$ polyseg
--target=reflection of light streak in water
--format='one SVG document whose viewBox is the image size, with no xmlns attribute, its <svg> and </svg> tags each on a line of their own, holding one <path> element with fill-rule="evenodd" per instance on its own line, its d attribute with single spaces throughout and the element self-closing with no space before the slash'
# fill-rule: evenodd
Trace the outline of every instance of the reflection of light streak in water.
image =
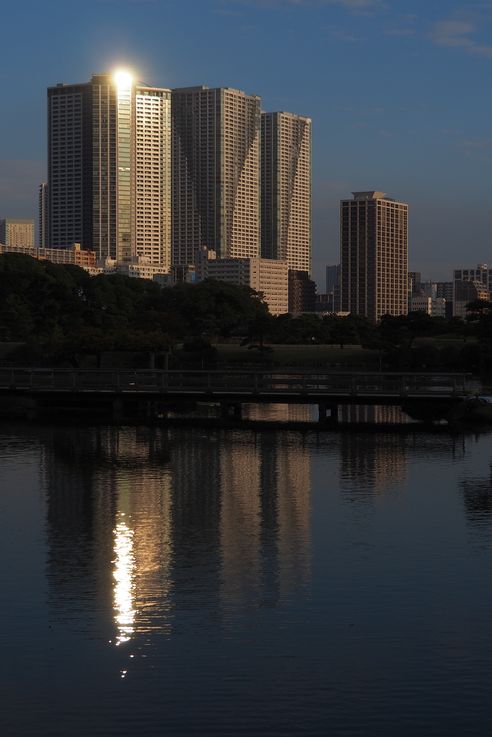
<svg viewBox="0 0 492 737">
<path fill-rule="evenodd" d="M 115 620 L 118 630 L 116 645 L 129 641 L 134 631 L 134 623 L 136 612 L 134 605 L 134 584 L 133 580 L 134 576 L 135 562 L 133 547 L 133 533 L 124 520 L 124 514 L 120 513 L 120 520 L 117 524 L 114 531 L 114 549 L 115 555 L 113 576 L 115 581 L 114 588 L 114 604 Z"/>
</svg>

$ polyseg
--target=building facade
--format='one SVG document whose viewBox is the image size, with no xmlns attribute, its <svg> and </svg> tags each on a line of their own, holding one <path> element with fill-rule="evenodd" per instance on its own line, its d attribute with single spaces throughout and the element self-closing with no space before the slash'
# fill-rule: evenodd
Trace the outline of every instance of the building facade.
<svg viewBox="0 0 492 737">
<path fill-rule="evenodd" d="M 34 220 L 23 219 L 4 218 L 0 220 L 0 243 L 7 246 L 34 247 Z"/>
<path fill-rule="evenodd" d="M 79 266 L 90 271 L 96 268 L 96 253 L 93 251 L 82 249 L 80 244 L 74 244 L 70 247 L 62 248 L 44 248 L 32 246 L 25 247 L 21 246 L 16 246 L 0 245 L 0 254 L 9 253 L 18 253 L 29 256 L 38 260 L 45 260 L 59 264 L 70 264 Z"/>
<path fill-rule="evenodd" d="M 486 263 L 479 263 L 476 268 L 458 269 L 453 270 L 453 290 L 455 282 L 467 281 L 471 281 L 479 283 L 482 283 L 487 290 L 492 293 L 492 270 Z"/>
<path fill-rule="evenodd" d="M 45 248 L 49 246 L 49 242 L 48 241 L 49 237 L 48 214 L 49 210 L 48 191 L 48 183 L 40 183 L 38 191 L 38 221 L 37 244 L 39 248 Z"/>
<path fill-rule="evenodd" d="M 382 192 L 368 191 L 364 192 L 353 192 L 353 200 L 342 200 L 340 206 L 341 282 L 340 291 L 341 311 L 364 316 L 376 323 L 384 314 L 397 315 L 408 314 L 408 205 L 389 198 Z"/>
<path fill-rule="evenodd" d="M 152 264 L 162 266 L 168 271 L 171 265 L 171 199 L 172 195 L 171 172 L 171 92 L 166 89 L 138 86 L 136 92 L 136 233 L 135 250 L 136 256 L 146 259 Z"/>
<path fill-rule="evenodd" d="M 261 114 L 261 251 L 264 258 L 286 260 L 290 270 L 310 273 L 311 269 L 311 119 L 285 112 L 273 112 Z"/>
<path fill-rule="evenodd" d="M 435 317 L 439 317 L 446 318 L 446 300 L 443 298 L 421 295 L 414 295 L 410 297 L 409 308 L 411 312 L 424 312 L 430 316 Z"/>
<path fill-rule="evenodd" d="M 173 174 L 173 263 L 177 265 L 193 264 L 199 251 L 204 247 L 215 251 L 219 258 L 255 258 L 260 256 L 260 98 L 234 89 L 222 88 L 193 87 L 172 90 Z"/>
<path fill-rule="evenodd" d="M 95 250 L 99 259 L 131 260 L 134 256 L 143 256 L 155 263 L 170 264 L 171 256 L 171 108 L 170 90 L 136 84 L 129 74 L 121 72 L 114 75 L 106 74 L 94 75 L 88 83 L 73 85 L 61 84 L 48 89 L 48 213 L 50 246 L 62 247 L 74 242 L 81 243 L 82 247 Z"/>
<path fill-rule="evenodd" d="M 486 285 L 481 281 L 476 281 L 468 279 L 459 280 L 455 278 L 454 285 L 453 308 L 453 317 L 465 318 L 467 314 L 466 306 L 471 302 L 478 300 L 490 300 L 490 293 Z"/>
<path fill-rule="evenodd" d="M 288 307 L 289 313 L 296 315 L 308 312 L 316 312 L 316 283 L 310 278 L 308 273 L 304 271 L 296 271 L 289 268 L 289 276 L 288 286 L 289 290 L 288 297 Z"/>
<path fill-rule="evenodd" d="M 340 264 L 334 265 L 327 265 L 325 272 L 325 290 L 327 294 L 331 293 L 339 286 L 340 280 Z"/>
<path fill-rule="evenodd" d="M 289 269 L 286 261 L 258 258 L 238 258 L 218 259 L 213 252 L 207 252 L 197 262 L 197 280 L 212 279 L 242 286 L 247 286 L 261 294 L 271 313 L 275 315 L 288 313 L 289 309 Z"/>
</svg>

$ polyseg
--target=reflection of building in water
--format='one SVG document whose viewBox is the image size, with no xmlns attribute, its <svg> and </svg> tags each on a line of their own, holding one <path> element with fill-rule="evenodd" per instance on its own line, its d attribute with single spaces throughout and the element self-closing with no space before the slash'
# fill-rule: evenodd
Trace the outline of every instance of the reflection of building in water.
<svg viewBox="0 0 492 737">
<path fill-rule="evenodd" d="M 221 457 L 222 504 L 221 509 L 221 542 L 223 579 L 222 594 L 225 605 L 237 604 L 242 600 L 250 600 L 252 592 L 263 601 L 274 602 L 307 578 L 309 564 L 310 488 L 310 455 L 308 449 L 297 445 L 289 447 L 289 436 L 282 434 L 260 434 L 252 438 L 239 433 L 223 450 Z"/>
<path fill-rule="evenodd" d="M 83 609 L 87 617 L 98 609 L 111 606 L 111 575 L 112 545 L 111 536 L 104 534 L 107 521 L 113 518 L 113 496 L 94 485 L 94 470 L 101 461 L 99 432 L 64 428 L 63 430 L 55 430 L 46 437 L 41 470 L 45 478 L 48 549 L 48 567 L 49 601 L 59 612 L 71 617 Z M 94 587 L 94 572 L 99 571 L 99 587 Z"/>
<path fill-rule="evenodd" d="M 489 476 L 480 478 L 469 478 L 465 479 L 461 482 L 461 486 L 464 496 L 464 506 L 467 518 L 470 523 L 478 527 L 485 526 L 492 526 L 492 464 Z"/>
<path fill-rule="evenodd" d="M 113 612 L 117 644 L 127 641 L 134 632 L 148 632 L 155 617 L 158 612 L 161 629 L 166 626 L 166 612 L 169 607 L 171 542 L 170 535 L 171 505 L 169 466 L 161 464 L 166 457 L 161 436 L 152 431 L 120 430 L 113 428 L 83 430 L 65 429 L 54 431 L 46 447 L 44 468 L 46 476 L 48 501 L 47 512 L 48 523 L 50 600 L 68 614 L 71 608 L 90 616 L 93 611 Z"/>
<path fill-rule="evenodd" d="M 310 405 L 300 404 L 279 404 L 247 404 L 243 405 L 243 418 L 258 421 L 295 422 L 310 422 L 313 418 L 313 409 Z M 317 411 L 317 407 L 314 407 L 314 411 Z"/>
<path fill-rule="evenodd" d="M 201 616 L 205 607 L 232 606 L 252 600 L 274 603 L 306 581 L 309 568 L 309 544 L 310 452 L 288 433 L 247 434 L 243 432 L 208 436 L 196 431 L 175 431 L 104 428 L 77 429 L 52 430 L 45 444 L 44 471 L 47 490 L 48 572 L 50 603 L 58 615 L 77 620 L 81 627 L 92 627 L 118 645 L 132 640 L 139 635 L 170 630 L 174 609 L 196 610 Z"/>
<path fill-rule="evenodd" d="M 396 406 L 368 405 L 343 405 L 339 407 L 339 421 L 347 423 L 393 424 L 409 423 L 410 419 L 407 414 L 402 411 L 400 407 Z"/>
<path fill-rule="evenodd" d="M 173 585 L 173 602 L 177 607 L 200 608 L 209 595 L 218 590 L 220 583 L 220 444 L 215 436 L 208 436 L 191 430 L 178 433 L 172 436 L 170 448 L 172 476 L 172 495 Z"/>
<path fill-rule="evenodd" d="M 113 565 L 115 618 L 118 624 L 118 640 L 123 643 L 135 630 L 140 633 L 151 631 L 157 619 L 161 632 L 169 627 L 171 583 L 170 571 L 172 551 L 171 526 L 171 479 L 169 468 L 151 468 L 129 473 L 127 468 L 116 468 L 111 478 L 115 496 L 116 516 L 113 533 L 114 543 L 114 560 Z"/>
<path fill-rule="evenodd" d="M 340 445 L 341 452 L 340 461 L 340 489 L 353 491 L 357 488 L 361 492 L 367 491 L 382 493 L 389 487 L 403 482 L 406 475 L 406 441 L 405 436 L 377 432 L 373 433 L 347 433 L 341 434 Z"/>
</svg>

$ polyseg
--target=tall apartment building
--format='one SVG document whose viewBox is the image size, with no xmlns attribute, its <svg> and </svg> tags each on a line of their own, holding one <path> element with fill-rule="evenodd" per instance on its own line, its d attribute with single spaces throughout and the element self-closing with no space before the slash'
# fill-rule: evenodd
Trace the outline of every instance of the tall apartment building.
<svg viewBox="0 0 492 737">
<path fill-rule="evenodd" d="M 0 243 L 7 246 L 34 247 L 34 221 L 29 219 L 22 219 L 4 218 L 0 220 Z"/>
<path fill-rule="evenodd" d="M 49 237 L 48 230 L 49 230 L 48 221 L 49 204 L 48 197 L 48 183 L 40 183 L 38 191 L 38 221 L 37 244 L 39 248 L 47 248 L 49 245 L 48 241 Z"/>
<path fill-rule="evenodd" d="M 408 313 L 408 205 L 389 198 L 381 191 L 353 192 L 353 200 L 342 200 L 340 206 L 341 280 L 341 311 L 365 316 L 374 322 L 386 314 L 399 315 Z"/>
<path fill-rule="evenodd" d="M 83 248 L 96 250 L 99 259 L 115 259 L 127 261 L 136 256 L 147 257 L 151 262 L 171 265 L 171 94 L 169 90 L 137 84 L 128 73 L 120 72 L 114 75 L 106 74 L 94 75 L 88 83 L 70 85 L 60 84 L 48 89 L 48 152 L 49 238 L 51 246 L 59 247 L 79 242 Z"/>
<path fill-rule="evenodd" d="M 174 89 L 172 94 L 173 162 L 173 263 L 177 265 L 192 264 L 202 247 L 214 250 L 219 258 L 254 258 L 260 256 L 260 98 L 235 89 L 223 88 L 194 87 Z"/>
<path fill-rule="evenodd" d="M 273 112 L 261 114 L 261 242 L 262 256 L 266 258 L 286 260 L 292 271 L 311 272 L 311 119 L 285 112 Z"/>
</svg>

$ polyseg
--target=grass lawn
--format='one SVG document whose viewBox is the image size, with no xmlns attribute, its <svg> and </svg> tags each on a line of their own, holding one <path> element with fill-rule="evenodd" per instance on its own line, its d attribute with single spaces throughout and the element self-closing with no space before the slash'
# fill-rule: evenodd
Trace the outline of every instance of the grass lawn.
<svg viewBox="0 0 492 737">
<path fill-rule="evenodd" d="M 377 369 L 379 362 L 379 351 L 364 349 L 357 345 L 347 345 L 342 348 L 338 345 L 273 345 L 265 354 L 265 361 L 285 366 L 328 366 L 334 368 L 368 368 Z M 252 350 L 242 346 L 227 344 L 215 344 L 219 354 L 219 360 L 228 363 L 258 363 L 262 361 L 258 350 Z"/>
</svg>

